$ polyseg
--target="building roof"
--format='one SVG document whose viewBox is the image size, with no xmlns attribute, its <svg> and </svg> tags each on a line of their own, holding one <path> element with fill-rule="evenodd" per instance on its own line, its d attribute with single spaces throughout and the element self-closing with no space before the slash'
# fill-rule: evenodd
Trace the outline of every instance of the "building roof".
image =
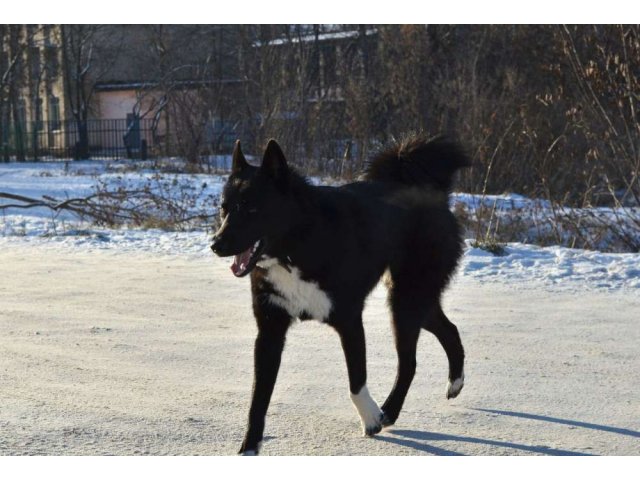
<svg viewBox="0 0 640 480">
<path fill-rule="evenodd" d="M 359 36 L 361 32 L 358 30 L 349 30 L 347 31 L 339 31 L 319 33 L 318 35 L 314 34 L 306 34 L 301 36 L 281 37 L 266 42 L 266 45 L 272 46 L 273 45 L 280 45 L 303 42 L 321 41 L 342 40 L 340 39 L 354 38 Z M 368 36 L 373 35 L 377 33 L 377 29 L 373 28 L 365 30 L 365 35 Z M 263 43 L 257 42 L 253 45 L 260 46 Z"/>
<path fill-rule="evenodd" d="M 98 82 L 95 87 L 96 91 L 114 91 L 137 90 L 141 90 L 157 88 L 162 83 L 153 81 L 145 82 L 140 82 L 113 81 L 109 82 Z M 246 80 L 236 79 L 212 79 L 210 80 L 184 80 L 172 82 L 172 86 L 177 87 L 187 88 L 210 85 L 222 85 L 243 83 Z"/>
</svg>

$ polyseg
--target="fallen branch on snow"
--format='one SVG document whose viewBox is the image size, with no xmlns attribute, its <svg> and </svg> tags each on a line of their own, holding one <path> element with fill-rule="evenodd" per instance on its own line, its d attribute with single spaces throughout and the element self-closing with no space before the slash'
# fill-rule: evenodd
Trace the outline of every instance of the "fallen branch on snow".
<svg viewBox="0 0 640 480">
<path fill-rule="evenodd" d="M 110 227 L 123 225 L 140 226 L 149 228 L 180 229 L 187 229 L 195 224 L 211 223 L 215 218 L 216 214 L 208 214 L 203 211 L 194 211 L 191 205 L 183 199 L 175 199 L 153 192 L 150 188 L 109 190 L 105 188 L 99 188 L 96 193 L 83 197 L 70 198 L 61 200 L 45 195 L 40 198 L 33 198 L 0 191 L 0 199 L 12 200 L 12 203 L 0 203 L 0 212 L 10 208 L 17 209 L 45 208 L 55 212 L 69 211 L 81 219 L 90 220 L 97 225 Z"/>
</svg>

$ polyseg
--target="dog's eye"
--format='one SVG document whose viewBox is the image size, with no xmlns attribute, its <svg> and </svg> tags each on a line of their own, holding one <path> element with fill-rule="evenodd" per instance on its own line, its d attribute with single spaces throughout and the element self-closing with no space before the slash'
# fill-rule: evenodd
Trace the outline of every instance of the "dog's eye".
<svg viewBox="0 0 640 480">
<path fill-rule="evenodd" d="M 243 201 L 238 202 L 235 207 L 235 211 L 238 212 L 242 211 L 246 213 L 252 214 L 257 212 L 259 210 L 258 209 L 245 200 L 241 200 Z"/>
<path fill-rule="evenodd" d="M 243 202 L 242 206 L 244 211 L 245 211 L 250 214 L 253 214 L 257 212 L 258 210 L 256 207 L 248 202 Z"/>
</svg>

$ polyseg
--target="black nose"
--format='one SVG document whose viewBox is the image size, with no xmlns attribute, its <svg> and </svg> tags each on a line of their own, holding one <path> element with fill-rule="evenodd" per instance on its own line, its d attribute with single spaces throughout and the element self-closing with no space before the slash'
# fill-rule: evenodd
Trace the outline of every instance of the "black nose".
<svg viewBox="0 0 640 480">
<path fill-rule="evenodd" d="M 227 256 L 230 244 L 230 239 L 225 236 L 224 238 L 220 235 L 214 235 L 212 240 L 211 249 L 214 253 L 220 256 Z"/>
<path fill-rule="evenodd" d="M 221 244 L 219 237 L 215 236 L 213 238 L 213 242 L 211 246 L 211 250 L 215 253 L 219 253 L 220 247 L 220 242 Z"/>
</svg>

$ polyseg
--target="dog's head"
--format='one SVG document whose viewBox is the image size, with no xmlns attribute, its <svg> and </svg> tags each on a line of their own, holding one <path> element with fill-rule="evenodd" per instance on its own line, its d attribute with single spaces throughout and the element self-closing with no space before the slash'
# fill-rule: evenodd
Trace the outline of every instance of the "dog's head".
<svg viewBox="0 0 640 480">
<path fill-rule="evenodd" d="M 283 152 L 275 140 L 270 140 L 265 150 L 261 166 L 257 167 L 248 164 L 242 152 L 239 140 L 235 144 L 232 160 L 232 170 L 222 193 L 220 209 L 221 225 L 213 238 L 212 251 L 221 257 L 236 256 L 230 270 L 238 277 L 246 276 L 253 269 L 261 256 L 268 252 L 269 248 L 290 226 L 291 206 L 287 201 L 289 194 L 289 179 L 290 173 Z"/>
</svg>

